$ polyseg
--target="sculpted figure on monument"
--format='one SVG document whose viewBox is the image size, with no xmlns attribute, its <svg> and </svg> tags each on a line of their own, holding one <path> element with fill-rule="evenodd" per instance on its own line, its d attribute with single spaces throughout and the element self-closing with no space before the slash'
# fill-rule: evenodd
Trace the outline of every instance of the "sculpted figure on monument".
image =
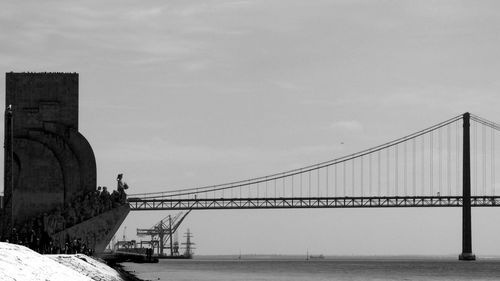
<svg viewBox="0 0 500 281">
<path fill-rule="evenodd" d="M 124 174 L 118 174 L 117 179 L 117 184 L 118 198 L 118 202 L 121 204 L 125 204 L 126 202 L 126 196 L 125 189 L 128 189 L 128 185 L 122 181 L 123 175 Z"/>
<path fill-rule="evenodd" d="M 40 238 L 43 231 L 44 231 L 43 224 L 43 217 L 39 216 L 40 217 L 37 217 L 35 226 L 35 230 L 37 234 L 38 237 Z"/>
<path fill-rule="evenodd" d="M 84 198 L 83 205 L 82 207 L 84 220 L 90 219 L 92 216 L 93 207 L 92 204 L 89 193 L 88 195 L 87 193 Z"/>
<path fill-rule="evenodd" d="M 110 210 L 112 206 L 111 197 L 108 191 L 107 192 L 107 187 L 104 186 L 100 195 L 101 200 L 103 204 L 103 211 L 105 211 Z"/>
<path fill-rule="evenodd" d="M 121 173 L 117 175 L 117 189 L 118 189 L 123 186 L 122 180 L 123 176 L 123 174 Z"/>
<path fill-rule="evenodd" d="M 49 235 L 51 235 L 55 233 L 56 223 L 56 219 L 54 214 L 49 214 L 47 218 L 47 221 L 46 230 Z"/>
<path fill-rule="evenodd" d="M 48 226 L 48 214 L 46 213 L 44 213 L 42 219 L 43 224 L 43 228 L 42 228 L 44 232 L 45 232 L 49 231 L 47 230 Z"/>
<path fill-rule="evenodd" d="M 72 226 L 76 224 L 77 222 L 77 218 L 75 210 L 72 204 L 71 203 L 67 203 L 64 214 L 64 216 L 66 223 L 67 226 Z"/>
<path fill-rule="evenodd" d="M 111 209 L 126 204 L 126 195 L 125 191 L 129 187 L 123 180 L 123 174 L 119 174 L 117 178 L 117 189 L 110 194 L 106 187 L 98 186 L 95 190 L 85 193 L 80 191 L 74 200 L 65 204 L 63 208 L 59 207 L 52 212 L 40 214 L 37 216 L 27 220 L 24 224 L 19 224 L 17 229 L 13 228 L 9 239 L 14 243 L 25 245 L 34 250 L 41 253 L 58 253 L 81 252 L 89 254 L 93 253 L 96 242 L 98 236 L 106 236 L 110 230 L 108 229 L 103 230 L 105 234 L 92 232 L 84 230 L 75 237 L 69 237 L 67 233 L 66 242 L 58 240 L 57 233 Z"/>
<path fill-rule="evenodd" d="M 92 217 L 96 216 L 96 215 L 100 214 L 99 209 L 99 195 L 96 189 L 90 193 L 90 198 L 92 209 Z"/>
<path fill-rule="evenodd" d="M 55 232 L 57 232 L 62 231 L 65 227 L 65 220 L 63 216 L 61 214 L 61 209 L 58 207 L 54 215 L 54 224 L 55 224 L 54 228 Z"/>
<path fill-rule="evenodd" d="M 112 207 L 115 208 L 119 206 L 120 204 L 119 199 L 120 201 L 120 196 L 118 191 L 114 190 L 111 195 Z"/>
<path fill-rule="evenodd" d="M 75 213 L 75 224 L 79 223 L 81 220 L 81 202 L 78 197 L 76 201 L 75 199 L 73 206 Z"/>
</svg>

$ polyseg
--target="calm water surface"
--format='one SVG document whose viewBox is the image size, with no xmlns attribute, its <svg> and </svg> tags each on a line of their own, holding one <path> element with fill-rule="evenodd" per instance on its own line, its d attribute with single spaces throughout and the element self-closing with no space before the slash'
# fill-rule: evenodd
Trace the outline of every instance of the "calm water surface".
<svg viewBox="0 0 500 281">
<path fill-rule="evenodd" d="M 485 259 L 473 262 L 461 262 L 451 258 L 406 258 L 402 259 L 392 258 L 328 258 L 321 260 L 280 259 L 274 258 L 245 259 L 241 260 L 233 259 L 200 258 L 191 260 L 161 260 L 156 264 L 142 264 L 124 263 L 125 268 L 145 280 L 192 281 L 224 281 L 233 280 L 250 281 L 257 280 L 280 281 L 293 281 L 348 280 L 496 280 L 500 280 L 500 259 Z"/>
</svg>

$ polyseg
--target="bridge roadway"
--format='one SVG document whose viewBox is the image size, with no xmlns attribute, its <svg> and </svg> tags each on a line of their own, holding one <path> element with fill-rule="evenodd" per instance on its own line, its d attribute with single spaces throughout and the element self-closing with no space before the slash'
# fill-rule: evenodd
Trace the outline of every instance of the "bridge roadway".
<svg viewBox="0 0 500 281">
<path fill-rule="evenodd" d="M 286 198 L 206 198 L 144 198 L 132 197 L 128 199 L 131 210 L 135 211 L 146 210 L 196 210 L 219 209 L 275 209 L 298 208 L 385 208 L 408 207 L 462 207 L 463 196 L 387 196 L 383 197 L 328 197 Z M 500 196 L 471 196 L 471 207 L 500 207 Z"/>
</svg>

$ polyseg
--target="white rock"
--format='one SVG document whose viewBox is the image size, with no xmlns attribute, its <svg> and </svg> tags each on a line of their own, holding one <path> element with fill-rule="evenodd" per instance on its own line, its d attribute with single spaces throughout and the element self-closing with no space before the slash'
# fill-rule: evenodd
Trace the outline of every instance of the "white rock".
<svg viewBox="0 0 500 281">
<path fill-rule="evenodd" d="M 68 280 L 75 281 L 91 281 L 92 279 L 73 270 L 51 259 L 23 246 L 8 243 L 0 242 L 0 280 L 37 280 L 64 281 Z"/>
<path fill-rule="evenodd" d="M 30 280 L 53 281 L 90 281 L 94 280 L 105 281 L 123 281 L 118 272 L 112 268 L 101 262 L 92 258 L 81 254 L 73 255 L 42 255 L 23 246 L 8 243 L 0 242 L 0 281 L 6 280 L 10 281 L 13 280 L 19 281 Z"/>
<path fill-rule="evenodd" d="M 77 254 L 75 255 L 48 255 L 49 258 L 76 271 L 85 276 L 89 277 L 94 280 L 111 281 L 123 281 L 119 274 L 116 270 L 103 263 L 88 256 L 81 254 Z"/>
</svg>

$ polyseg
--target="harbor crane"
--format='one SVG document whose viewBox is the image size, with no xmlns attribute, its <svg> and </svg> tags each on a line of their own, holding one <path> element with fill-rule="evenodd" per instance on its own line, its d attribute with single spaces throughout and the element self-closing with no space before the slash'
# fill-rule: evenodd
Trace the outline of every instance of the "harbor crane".
<svg viewBox="0 0 500 281">
<path fill-rule="evenodd" d="M 143 242 L 150 243 L 153 248 L 156 246 L 158 247 L 158 253 L 159 257 L 164 256 L 164 249 L 170 249 L 170 256 L 179 255 L 178 250 L 178 245 L 174 245 L 174 235 L 181 224 L 191 210 L 186 211 L 188 212 L 178 212 L 175 216 L 169 215 L 164 218 L 152 227 L 148 229 L 137 229 L 137 236 L 150 236 L 152 240 L 148 241 L 142 241 L 141 245 Z"/>
</svg>

